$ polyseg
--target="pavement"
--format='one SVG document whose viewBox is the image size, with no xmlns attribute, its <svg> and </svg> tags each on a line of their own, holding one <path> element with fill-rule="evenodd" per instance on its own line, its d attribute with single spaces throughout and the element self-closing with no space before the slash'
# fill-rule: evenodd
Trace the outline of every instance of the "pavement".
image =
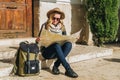
<svg viewBox="0 0 120 80">
<path fill-rule="evenodd" d="M 50 66 L 50 69 L 41 69 L 40 74 L 36 76 L 23 77 L 17 76 L 10 76 L 6 74 L 10 74 L 9 73 L 5 73 L 5 75 L 2 75 L 3 72 L 5 72 L 5 67 L 3 67 L 6 66 L 7 67 L 6 71 L 8 72 L 11 70 L 12 65 L 10 60 L 6 60 L 6 58 L 5 54 L 3 60 L 0 56 L 1 61 L 0 61 L 0 69 L 3 68 L 0 72 L 0 80 L 120 80 L 120 47 L 119 49 L 120 45 L 118 44 L 106 45 L 103 47 L 90 46 L 84 45 L 75 45 L 72 50 L 70 54 L 67 58 L 68 61 L 75 72 L 78 73 L 79 77 L 77 78 L 70 78 L 64 75 L 65 70 L 64 69 L 61 65 L 60 68 L 61 74 L 59 75 L 53 75 L 51 72 L 52 66 Z M 0 52 L 3 53 L 2 51 L 4 50 L 9 58 L 15 55 L 13 55 L 13 53 L 17 52 L 15 50 L 17 49 L 13 48 L 12 49 L 14 50 L 9 49 L 6 47 L 2 47 L 2 48 L 0 47 L 2 50 Z M 8 50 L 9 50 L 9 54 L 5 50 L 5 48 Z M 1 63 L 3 65 L 5 65 L 1 67 Z M 10 56 L 8 56 L 10 55 L 10 52 L 12 55 Z M 8 64 L 6 65 L 4 64 Z M 5 60 L 7 61 L 4 61 Z"/>
</svg>

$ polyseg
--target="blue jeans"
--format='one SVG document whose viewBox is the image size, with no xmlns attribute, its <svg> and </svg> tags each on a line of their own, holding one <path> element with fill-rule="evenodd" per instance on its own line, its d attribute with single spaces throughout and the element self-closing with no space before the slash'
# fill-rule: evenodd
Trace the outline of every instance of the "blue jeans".
<svg viewBox="0 0 120 80">
<path fill-rule="evenodd" d="M 70 68 L 70 66 L 68 62 L 66 61 L 65 57 L 68 55 L 72 48 L 72 43 L 70 42 L 66 42 L 61 46 L 60 44 L 56 43 L 53 44 L 44 49 L 43 53 L 42 54 L 43 57 L 47 59 L 52 59 L 57 58 L 56 62 L 54 64 L 55 67 L 59 67 L 61 63 L 62 63 L 62 64 L 66 70 Z"/>
</svg>

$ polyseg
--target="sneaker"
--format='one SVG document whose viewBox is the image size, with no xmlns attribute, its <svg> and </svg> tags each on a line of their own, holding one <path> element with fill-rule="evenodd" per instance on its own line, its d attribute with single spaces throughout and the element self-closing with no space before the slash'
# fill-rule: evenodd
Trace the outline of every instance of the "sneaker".
<svg viewBox="0 0 120 80">
<path fill-rule="evenodd" d="M 71 69 L 67 70 L 66 69 L 65 75 L 66 75 L 73 78 L 77 78 L 78 76 L 78 74 L 76 73 Z"/>
<path fill-rule="evenodd" d="M 58 67 L 53 66 L 52 73 L 56 75 L 60 74 L 60 72 L 58 68 Z"/>
</svg>

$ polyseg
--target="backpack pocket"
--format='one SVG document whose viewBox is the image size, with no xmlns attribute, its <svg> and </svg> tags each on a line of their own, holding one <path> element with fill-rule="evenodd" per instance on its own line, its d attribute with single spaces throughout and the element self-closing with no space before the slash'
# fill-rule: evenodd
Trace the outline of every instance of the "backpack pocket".
<svg viewBox="0 0 120 80">
<path fill-rule="evenodd" d="M 37 60 L 28 60 L 30 61 L 25 61 L 24 70 L 25 72 L 23 73 L 28 74 L 32 74 L 39 73 L 39 61 Z"/>
</svg>

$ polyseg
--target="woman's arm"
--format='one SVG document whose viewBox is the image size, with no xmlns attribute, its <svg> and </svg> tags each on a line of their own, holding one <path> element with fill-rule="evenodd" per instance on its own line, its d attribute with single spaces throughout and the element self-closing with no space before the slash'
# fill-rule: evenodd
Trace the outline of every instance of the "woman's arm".
<svg viewBox="0 0 120 80">
<path fill-rule="evenodd" d="M 40 40 L 40 38 L 42 30 L 46 23 L 45 23 L 43 24 L 42 25 L 39 32 L 38 36 L 35 41 L 36 41 L 37 44 Z"/>
<path fill-rule="evenodd" d="M 63 30 L 62 35 L 67 35 L 65 30 L 64 32 Z"/>
</svg>

